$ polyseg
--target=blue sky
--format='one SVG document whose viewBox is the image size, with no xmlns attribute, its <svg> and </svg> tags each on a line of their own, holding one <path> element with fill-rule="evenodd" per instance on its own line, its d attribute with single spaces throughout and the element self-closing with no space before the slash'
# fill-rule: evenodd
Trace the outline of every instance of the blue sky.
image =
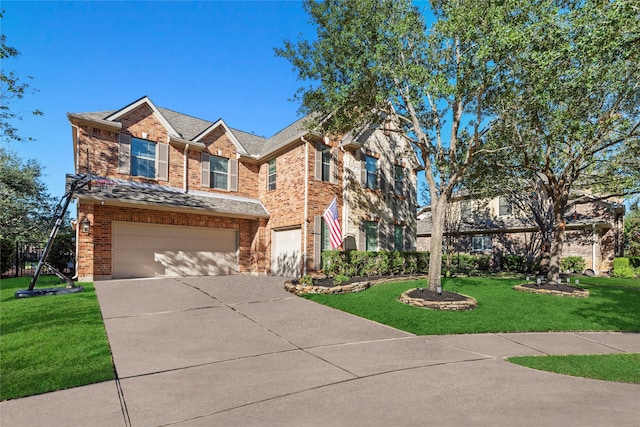
<svg viewBox="0 0 640 427">
<path fill-rule="evenodd" d="M 9 147 L 24 159 L 33 158 L 45 166 L 45 182 L 52 195 L 59 197 L 64 194 L 64 175 L 74 171 L 71 129 L 66 114 L 70 112 L 83 112 L 119 109 L 143 96 L 149 96 L 156 105 L 211 121 L 223 118 L 229 126 L 268 137 L 299 118 L 298 105 L 289 100 L 302 83 L 297 81 L 289 62 L 275 56 L 273 48 L 282 46 L 283 39 L 312 38 L 315 32 L 299 1 L 203 1 L 193 2 L 99 1 L 45 2 L 3 0 L 0 7 L 5 10 L 1 25 L 8 44 L 22 52 L 17 59 L 5 60 L 2 65 L 4 71 L 13 71 L 24 81 L 32 75 L 31 86 L 40 91 L 10 105 L 13 111 L 22 113 L 23 119 L 14 123 L 22 136 L 36 138 L 35 142 L 11 143 Z M 35 109 L 43 111 L 45 116 L 33 117 L 29 112 Z"/>
</svg>

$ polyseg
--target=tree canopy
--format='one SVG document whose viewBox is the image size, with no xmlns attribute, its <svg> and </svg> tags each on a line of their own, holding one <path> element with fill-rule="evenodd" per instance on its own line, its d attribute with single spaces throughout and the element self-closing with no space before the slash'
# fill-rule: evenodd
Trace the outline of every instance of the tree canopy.
<svg viewBox="0 0 640 427">
<path fill-rule="evenodd" d="M 493 84 L 500 70 L 496 59 L 482 42 L 494 23 L 482 19 L 489 8 L 499 15 L 506 10 L 498 6 L 489 6 L 472 1 L 432 3 L 434 12 L 438 20 L 429 28 L 421 11 L 408 0 L 317 1 L 309 0 L 303 4 L 317 28 L 317 40 L 285 41 L 283 48 L 276 49 L 276 53 L 290 61 L 301 80 L 309 83 L 295 95 L 302 105 L 301 110 L 320 119 L 315 125 L 326 133 L 340 134 L 380 123 L 382 117 L 396 123 L 396 131 L 412 144 L 424 167 L 432 208 L 433 228 L 429 274 L 429 288 L 433 290 L 440 285 L 442 238 L 447 201 L 476 156 L 481 152 L 485 134 L 490 128 L 495 117 Z"/>
<path fill-rule="evenodd" d="M 640 9 L 634 0 L 549 0 L 482 2 L 468 0 L 430 1 L 435 22 L 429 27 L 419 9 L 407 0 L 318 1 L 308 0 L 303 3 L 317 29 L 316 40 L 287 41 L 276 53 L 291 62 L 300 79 L 308 83 L 296 95 L 305 113 L 317 113 L 321 131 L 341 133 L 376 123 L 383 114 L 399 123 L 398 131 L 412 143 L 423 164 L 432 208 L 433 227 L 429 284 L 439 283 L 442 234 L 447 201 L 469 173 L 489 175 L 505 174 L 509 179 L 534 183 L 552 202 L 554 218 L 550 281 L 556 281 L 564 235 L 563 217 L 572 190 L 579 188 L 623 194 L 638 190 L 638 156 L 640 92 Z"/>
</svg>

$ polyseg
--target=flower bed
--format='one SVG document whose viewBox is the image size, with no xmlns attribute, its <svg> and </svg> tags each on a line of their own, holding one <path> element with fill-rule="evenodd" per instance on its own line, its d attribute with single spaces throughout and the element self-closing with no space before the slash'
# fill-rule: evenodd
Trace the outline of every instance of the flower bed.
<svg viewBox="0 0 640 427">
<path fill-rule="evenodd" d="M 466 295 L 444 291 L 440 294 L 424 289 L 411 289 L 406 291 L 400 296 L 399 301 L 409 305 L 443 311 L 461 311 L 474 309 L 477 305 L 477 301 L 472 297 Z"/>
<path fill-rule="evenodd" d="M 297 279 L 285 282 L 284 287 L 287 291 L 297 295 L 312 294 L 340 294 L 358 292 L 365 290 L 374 285 L 382 283 L 387 283 L 391 282 L 424 279 L 426 280 L 424 276 L 386 276 L 388 277 L 354 278 L 348 282 L 340 285 L 333 285 L 332 281 L 328 279 L 318 279 L 314 280 L 313 284 L 306 284 L 302 283 Z"/>
<path fill-rule="evenodd" d="M 541 286 L 537 286 L 533 284 L 523 284 L 514 286 L 513 289 L 517 291 L 531 293 L 552 295 L 579 298 L 585 298 L 589 296 L 589 291 L 585 289 L 566 285 L 558 286 L 553 285 Z"/>
</svg>

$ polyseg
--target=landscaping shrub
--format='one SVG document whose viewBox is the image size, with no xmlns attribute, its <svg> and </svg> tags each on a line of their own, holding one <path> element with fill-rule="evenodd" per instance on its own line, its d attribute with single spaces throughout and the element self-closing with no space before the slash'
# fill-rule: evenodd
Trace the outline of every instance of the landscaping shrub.
<svg viewBox="0 0 640 427">
<path fill-rule="evenodd" d="M 334 250 L 327 250 L 322 252 L 322 260 L 323 270 L 326 275 L 331 276 L 338 274 L 343 271 L 348 263 L 348 256 L 349 252 L 340 251 Z"/>
<path fill-rule="evenodd" d="M 585 269 L 586 265 L 584 259 L 579 256 L 571 256 L 561 259 L 560 265 L 561 271 L 566 272 L 582 273 Z"/>
<path fill-rule="evenodd" d="M 351 277 L 364 277 L 424 273 L 428 271 L 429 253 L 409 251 L 405 252 L 389 251 L 370 252 L 362 251 L 331 251 L 327 250 L 322 252 L 323 266 L 323 270 L 326 276 L 335 277 L 339 275 Z"/>
<path fill-rule="evenodd" d="M 339 275 L 334 276 L 334 284 L 338 286 L 349 281 L 350 279 L 350 277 L 345 275 L 337 274 Z"/>
<path fill-rule="evenodd" d="M 489 271 L 491 264 L 491 256 L 487 255 L 482 255 L 478 257 L 478 265 L 477 269 L 485 271 Z"/>
<path fill-rule="evenodd" d="M 526 257 L 522 255 L 513 255 L 509 254 L 504 256 L 503 261 L 503 268 L 508 271 L 522 271 L 526 269 Z"/>
<path fill-rule="evenodd" d="M 614 258 L 613 276 L 619 278 L 633 278 L 637 276 L 638 272 L 631 266 L 629 258 L 625 258 L 621 257 L 622 258 Z"/>
</svg>

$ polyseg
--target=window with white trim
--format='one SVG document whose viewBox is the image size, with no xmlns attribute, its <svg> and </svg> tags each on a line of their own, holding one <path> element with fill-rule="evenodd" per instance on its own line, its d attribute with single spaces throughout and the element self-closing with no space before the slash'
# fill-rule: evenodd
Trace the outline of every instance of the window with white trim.
<svg viewBox="0 0 640 427">
<path fill-rule="evenodd" d="M 492 248 L 492 236 L 472 236 L 472 251 L 490 251 Z"/>
<path fill-rule="evenodd" d="M 403 183 L 404 181 L 404 168 L 400 165 L 394 165 L 394 193 L 397 195 L 402 195 L 404 191 Z"/>
<path fill-rule="evenodd" d="M 404 238 L 404 227 L 398 224 L 394 225 L 394 250 L 397 251 L 403 251 L 404 249 L 404 244 L 403 246 Z"/>
<path fill-rule="evenodd" d="M 212 155 L 210 158 L 210 184 L 211 188 L 226 190 L 228 189 L 229 158 L 226 158 Z"/>
<path fill-rule="evenodd" d="M 512 206 L 510 202 L 508 197 L 504 196 L 500 196 L 499 199 L 499 216 L 504 216 L 513 214 L 512 213 Z"/>
<path fill-rule="evenodd" d="M 275 190 L 276 188 L 276 159 L 273 159 L 268 162 L 268 180 L 267 187 L 268 191 Z"/>
<path fill-rule="evenodd" d="M 134 137 L 130 134 L 118 133 L 118 173 L 128 175 L 164 181 L 168 180 L 169 145 L 165 143 L 161 143 Z"/>
<path fill-rule="evenodd" d="M 372 156 L 366 156 L 366 187 L 370 189 L 378 189 L 377 180 L 377 159 Z"/>
<path fill-rule="evenodd" d="M 322 158 L 321 163 L 322 172 L 321 173 L 321 180 L 327 182 L 331 181 L 331 147 L 327 146 L 323 146 L 321 153 Z"/>
<path fill-rule="evenodd" d="M 374 221 L 367 221 L 365 224 L 365 251 L 378 251 L 378 223 Z"/>
<path fill-rule="evenodd" d="M 130 167 L 131 175 L 155 179 L 156 177 L 156 144 L 155 142 L 133 137 L 131 139 L 131 163 Z"/>
</svg>

